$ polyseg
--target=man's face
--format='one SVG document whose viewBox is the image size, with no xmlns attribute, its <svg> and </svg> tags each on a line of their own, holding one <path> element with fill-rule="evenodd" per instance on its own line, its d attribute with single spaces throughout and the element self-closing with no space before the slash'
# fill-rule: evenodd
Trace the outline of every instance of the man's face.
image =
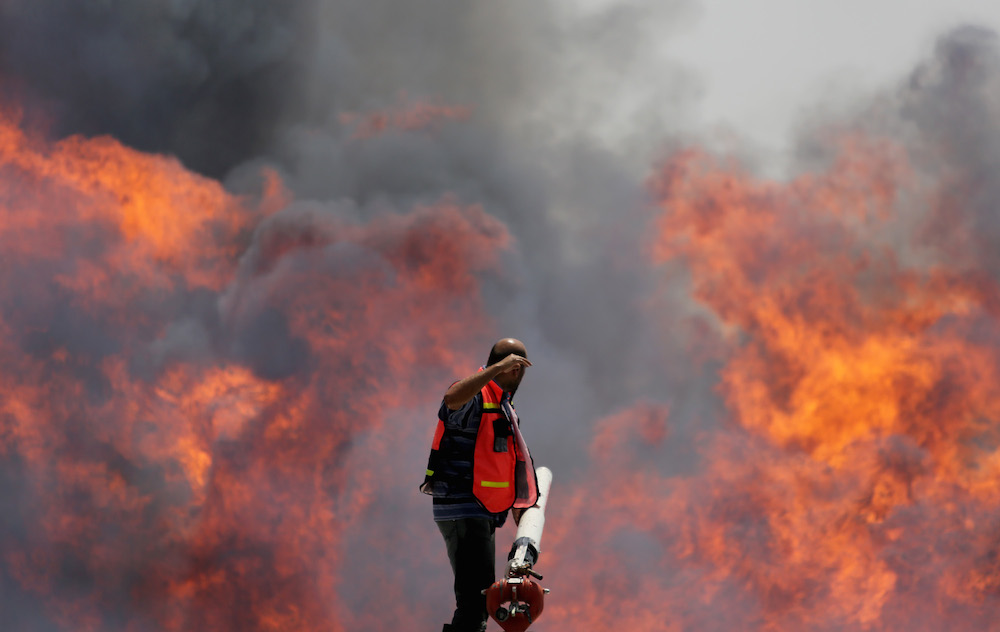
<svg viewBox="0 0 1000 632">
<path fill-rule="evenodd" d="M 497 342 L 491 350 L 490 359 L 499 358 L 500 363 L 512 354 L 527 358 L 527 352 L 523 343 L 513 338 L 506 338 Z M 494 380 L 503 390 L 512 394 L 516 391 L 523 377 L 525 369 L 523 366 L 518 365 L 494 377 Z"/>
<path fill-rule="evenodd" d="M 517 389 L 524 375 L 525 367 L 518 365 L 508 371 L 497 375 L 494 380 L 503 390 L 513 394 Z"/>
</svg>

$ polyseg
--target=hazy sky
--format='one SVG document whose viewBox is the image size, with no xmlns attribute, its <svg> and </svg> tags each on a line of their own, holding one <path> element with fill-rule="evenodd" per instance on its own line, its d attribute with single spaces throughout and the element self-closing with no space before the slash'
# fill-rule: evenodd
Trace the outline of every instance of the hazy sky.
<svg viewBox="0 0 1000 632">
<path fill-rule="evenodd" d="M 932 50 L 937 38 L 958 24 L 971 23 L 1000 31 L 1000 3 L 988 0 L 702 0 L 696 4 L 686 25 L 672 30 L 664 40 L 668 56 L 691 70 L 704 90 L 695 115 L 700 125 L 733 129 L 752 142 L 768 159 L 781 161 L 797 117 L 806 109 L 825 102 L 850 101 L 851 97 L 897 85 Z"/>
</svg>

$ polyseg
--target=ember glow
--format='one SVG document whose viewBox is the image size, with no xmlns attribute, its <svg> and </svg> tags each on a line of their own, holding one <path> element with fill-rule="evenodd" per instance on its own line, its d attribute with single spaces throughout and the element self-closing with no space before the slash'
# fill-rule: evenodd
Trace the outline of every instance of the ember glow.
<svg viewBox="0 0 1000 632">
<path fill-rule="evenodd" d="M 353 128 L 352 138 L 356 140 L 370 138 L 391 130 L 399 130 L 410 131 L 434 129 L 440 126 L 443 121 L 451 120 L 460 121 L 467 120 L 471 114 L 471 108 L 424 101 L 413 101 L 403 92 L 399 97 L 399 104 L 394 108 L 365 113 L 345 112 L 338 117 L 343 125 Z"/>
</svg>

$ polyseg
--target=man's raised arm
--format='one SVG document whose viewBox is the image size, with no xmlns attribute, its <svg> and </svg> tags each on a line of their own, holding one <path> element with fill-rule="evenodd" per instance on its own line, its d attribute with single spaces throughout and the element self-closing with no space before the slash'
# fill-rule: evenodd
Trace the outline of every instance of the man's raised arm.
<svg viewBox="0 0 1000 632">
<path fill-rule="evenodd" d="M 498 375 L 532 365 L 530 362 L 522 356 L 512 353 L 503 359 L 451 385 L 444 396 L 444 402 L 449 410 L 458 410 L 476 395 L 487 383 Z"/>
</svg>

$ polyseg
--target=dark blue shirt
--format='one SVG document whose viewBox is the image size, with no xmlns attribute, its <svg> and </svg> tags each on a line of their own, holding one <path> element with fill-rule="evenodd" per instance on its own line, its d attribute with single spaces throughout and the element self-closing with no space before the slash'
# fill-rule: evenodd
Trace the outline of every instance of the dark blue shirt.
<svg viewBox="0 0 1000 632">
<path fill-rule="evenodd" d="M 445 427 L 445 437 L 442 441 L 449 441 L 448 452 L 453 455 L 447 462 L 446 467 L 450 476 L 468 482 L 469 485 L 450 489 L 446 495 L 433 497 L 433 513 L 435 522 L 471 518 L 483 518 L 490 519 L 496 527 L 502 526 L 506 519 L 507 511 L 496 513 L 489 512 L 477 501 L 472 492 L 473 464 L 476 438 L 482 413 L 482 393 L 480 392 L 458 410 L 451 410 L 442 402 L 438 415 Z M 504 399 L 508 398 L 505 392 Z"/>
</svg>

